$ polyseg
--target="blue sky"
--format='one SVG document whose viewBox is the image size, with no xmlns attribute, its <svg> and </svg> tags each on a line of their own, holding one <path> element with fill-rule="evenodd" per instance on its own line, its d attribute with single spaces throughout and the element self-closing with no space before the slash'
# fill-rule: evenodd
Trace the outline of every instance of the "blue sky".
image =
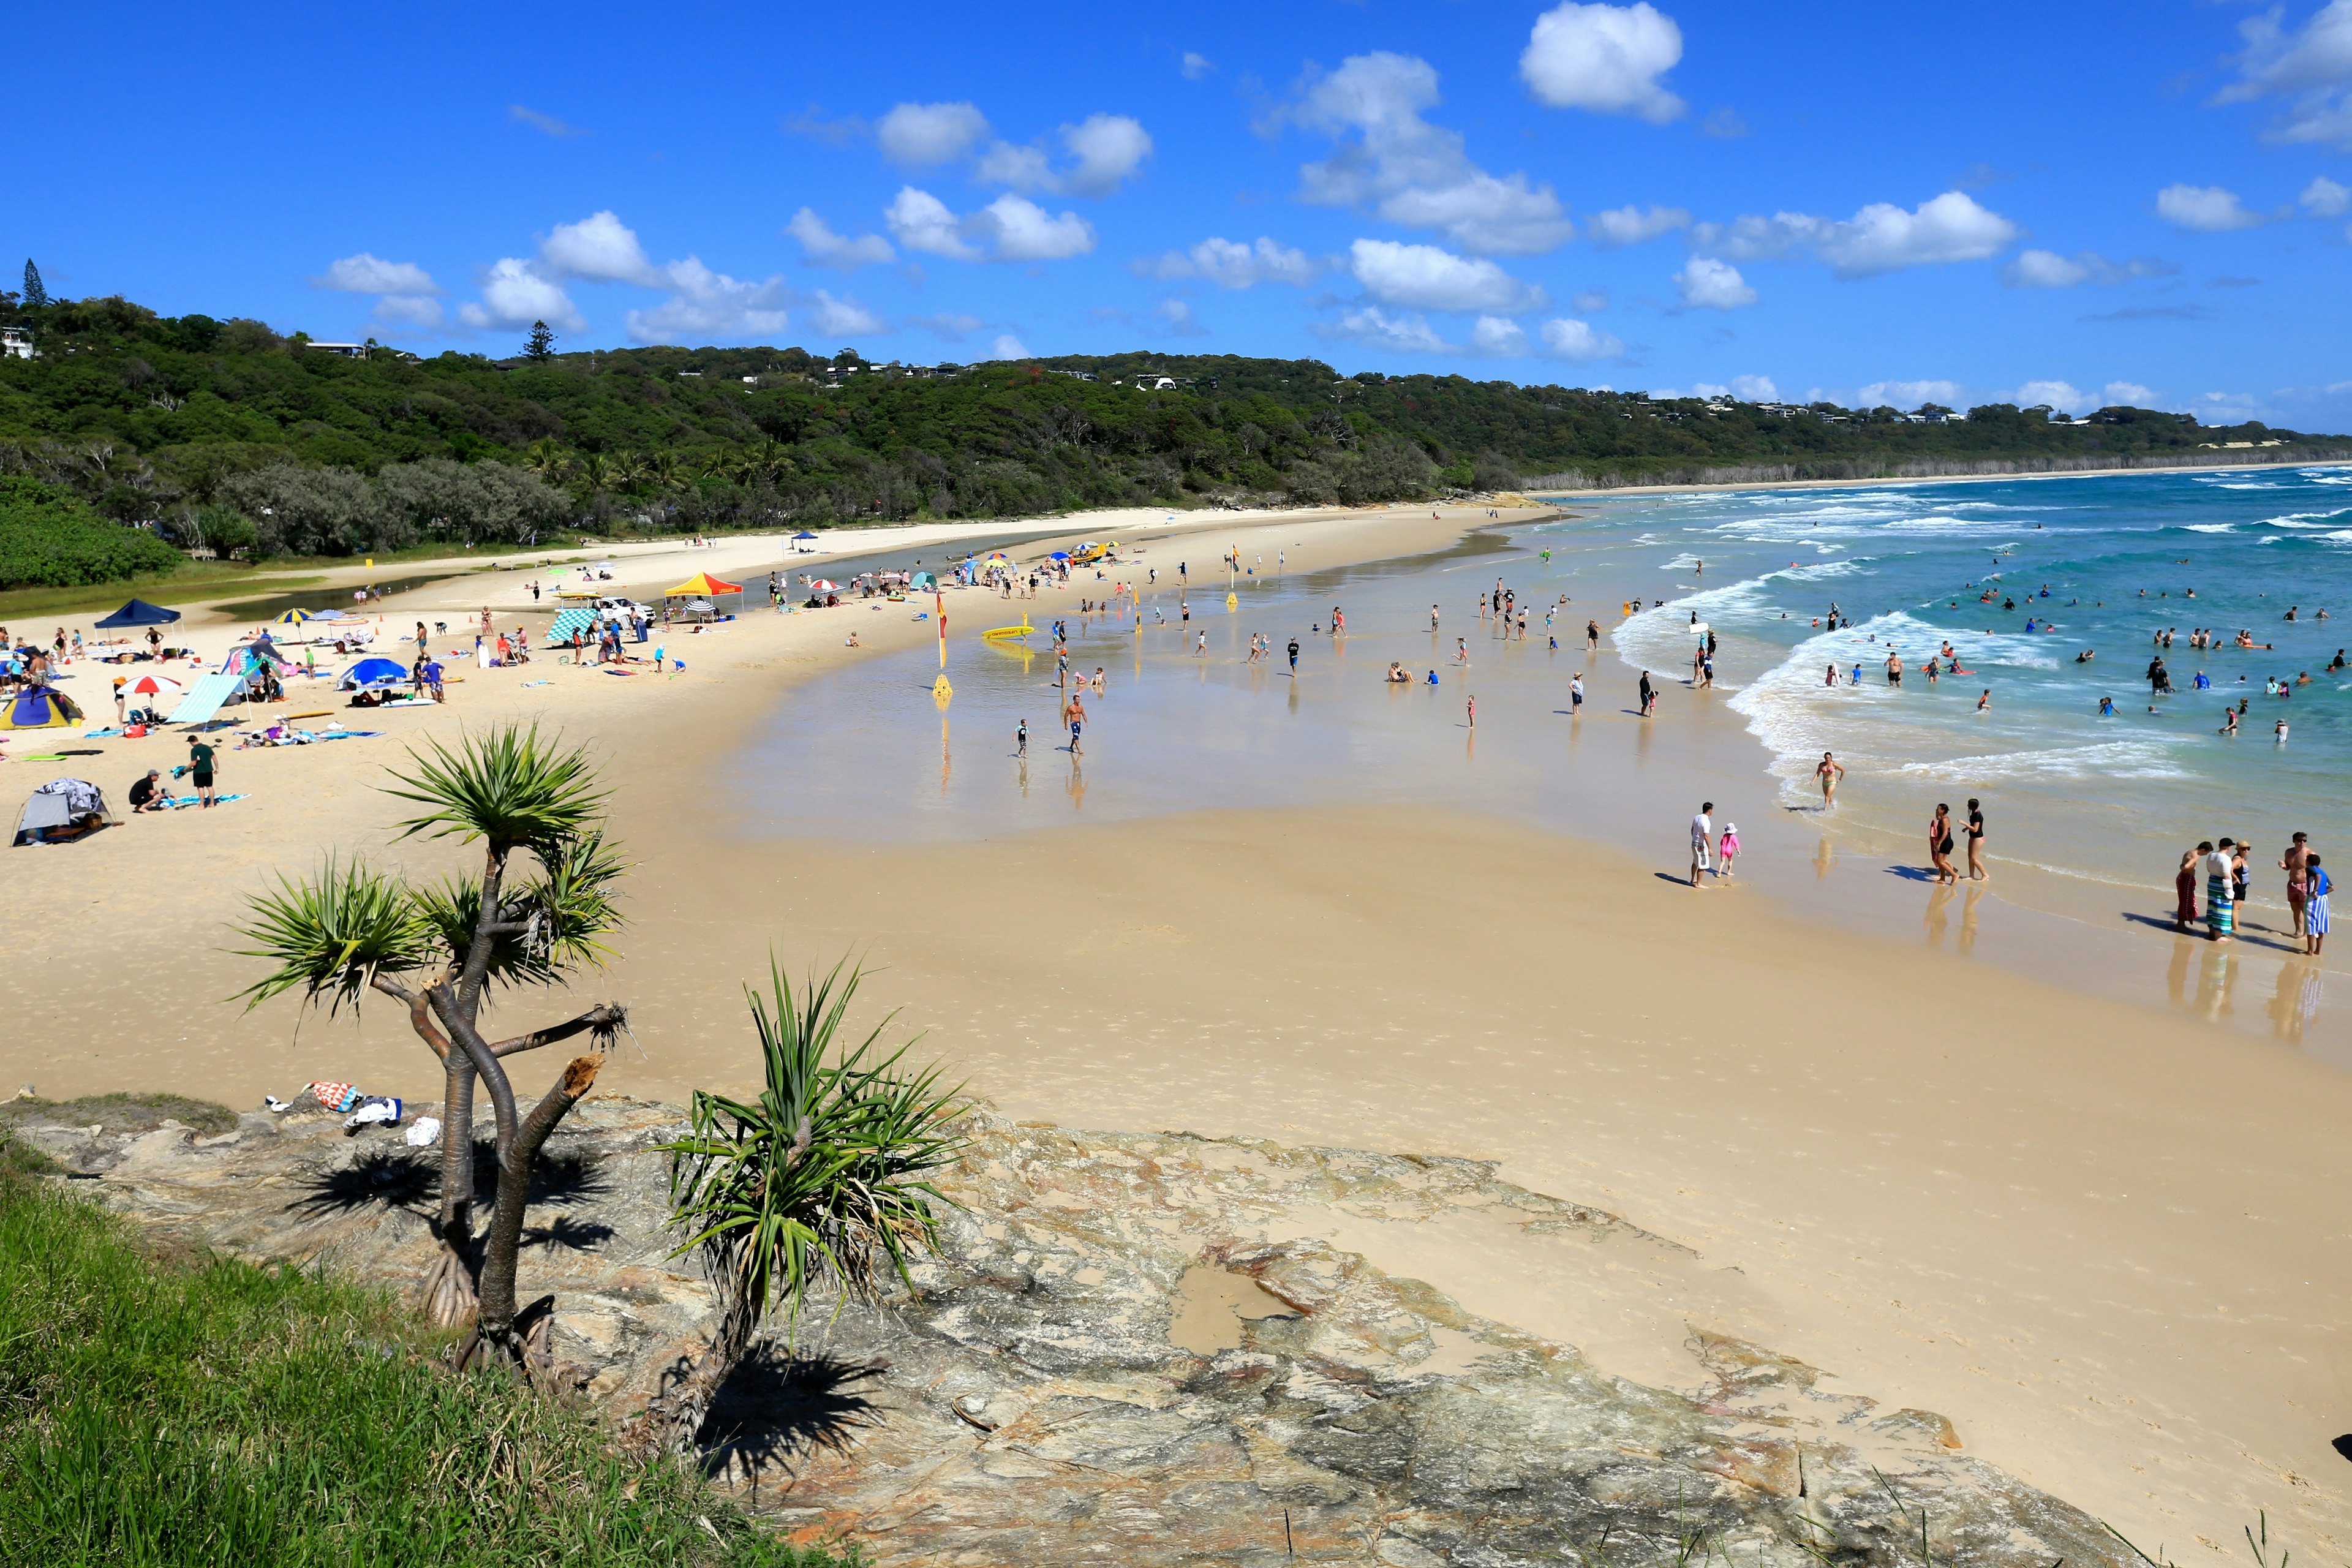
<svg viewBox="0 0 2352 1568">
<path fill-rule="evenodd" d="M 2352 431 L 2352 0 L 2260 6 L 2195 0 L 2074 5 L 1392 4 L 1299 4 L 712 6 L 657 14 L 617 5 L 92 7 L 74 26 L 103 50 L 20 80 L 0 256 L 31 254 L 55 294 L 122 293 L 165 312 L 257 316 L 286 331 L 510 353 L 532 317 L 548 318 L 567 347 L 760 342 L 922 361 L 1135 349 L 1317 357 L 1358 369 L 1847 402 L 2126 402 Z"/>
</svg>

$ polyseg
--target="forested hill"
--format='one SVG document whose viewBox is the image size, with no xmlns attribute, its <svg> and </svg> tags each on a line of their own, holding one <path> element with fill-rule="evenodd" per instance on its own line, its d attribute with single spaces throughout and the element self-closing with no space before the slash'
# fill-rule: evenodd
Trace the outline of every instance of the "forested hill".
<svg viewBox="0 0 2352 1568">
<path fill-rule="evenodd" d="M 348 357 L 247 321 L 161 317 L 129 301 L 107 299 L 0 309 L 0 321 L 31 329 L 37 356 L 0 358 L 0 467 L 74 494 L 110 517 L 264 553 L 393 548 L 421 534 L 520 540 L 561 526 L 696 528 L 1024 514 L 1085 506 L 1264 500 L 1370 500 L 1515 488 L 1522 476 L 1580 474 L 1594 483 L 1699 480 L 1727 470 L 1803 478 L 2200 459 L 2242 443 L 2266 457 L 2352 451 L 2352 443 L 2263 427 L 2202 427 L 2183 416 L 2117 407 L 2077 424 L 2044 410 L 1910 411 L 1721 404 L 1434 375 L 1344 377 L 1321 362 L 1145 353 L 950 366 L 887 366 L 790 348 L 659 348 L 493 359 L 448 352 L 425 361 L 379 346 Z"/>
</svg>

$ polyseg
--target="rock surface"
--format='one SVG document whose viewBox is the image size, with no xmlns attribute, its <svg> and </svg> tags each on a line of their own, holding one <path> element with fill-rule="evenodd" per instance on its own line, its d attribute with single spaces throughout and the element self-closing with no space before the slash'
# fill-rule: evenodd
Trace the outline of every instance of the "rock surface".
<svg viewBox="0 0 2352 1568">
<path fill-rule="evenodd" d="M 763 1344 L 723 1392 L 704 1435 L 709 1464 L 753 1506 L 805 1539 L 849 1538 L 879 1563 L 1194 1565 L 1320 1562 L 1496 1568 L 1561 1563 L 1820 1568 L 1820 1564 L 2116 1564 L 2120 1544 L 2081 1512 L 1967 1455 L 1945 1417 L 1824 1390 L 1817 1369 L 1693 1322 L 1689 1387 L 1654 1388 L 1600 1371 L 1578 1350 L 1465 1311 L 1437 1281 L 1392 1277 L 1315 1234 L 1335 1214 L 1442 1227 L 1474 1212 L 1536 1236 L 1647 1237 L 1607 1214 L 1498 1182 L 1486 1163 L 1165 1135 L 1080 1133 L 978 1113 L 970 1152 L 943 1186 L 964 1207 L 945 1216 L 942 1254 L 917 1269 L 917 1290 L 872 1308 L 820 1306 Z M 379 1128 L 346 1136 L 333 1116 L 252 1114 L 218 1139 L 172 1126 L 129 1140 L 36 1123 L 22 1131 L 112 1205 L 158 1233 L 258 1260 L 318 1261 L 404 1288 L 429 1261 L 435 1156 Z M 585 1101 L 549 1143 L 525 1237 L 524 1294 L 557 1293 L 557 1351 L 572 1382 L 617 1416 L 640 1408 L 700 1342 L 713 1301 L 691 1260 L 667 1258 L 664 1140 L 682 1124 L 677 1109 L 606 1095 Z"/>
</svg>

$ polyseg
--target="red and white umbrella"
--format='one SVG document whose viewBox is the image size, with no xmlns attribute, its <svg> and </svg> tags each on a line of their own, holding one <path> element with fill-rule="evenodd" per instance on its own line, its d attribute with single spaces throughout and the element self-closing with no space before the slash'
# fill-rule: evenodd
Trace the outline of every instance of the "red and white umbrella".
<svg viewBox="0 0 2352 1568">
<path fill-rule="evenodd" d="M 150 674 L 142 677 L 128 688 L 129 692 L 136 695 L 152 696 L 160 694 L 167 689 L 176 691 L 183 689 L 183 683 L 170 678 Z"/>
<path fill-rule="evenodd" d="M 809 584 L 813 592 L 830 593 L 840 591 L 838 584 L 829 581 L 819 579 Z"/>
</svg>

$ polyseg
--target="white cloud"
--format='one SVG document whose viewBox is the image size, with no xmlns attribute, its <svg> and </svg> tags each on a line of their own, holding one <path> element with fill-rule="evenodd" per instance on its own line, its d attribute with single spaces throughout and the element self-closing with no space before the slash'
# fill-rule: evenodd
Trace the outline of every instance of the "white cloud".
<svg viewBox="0 0 2352 1568">
<path fill-rule="evenodd" d="M 1757 304 L 1759 295 L 1729 263 L 1706 257 L 1693 257 L 1682 271 L 1675 275 L 1682 305 L 1690 309 L 1712 309 L 1728 310 Z"/>
<path fill-rule="evenodd" d="M 1390 314 L 1375 307 L 1367 307 L 1344 314 L 1333 327 L 1326 330 L 1328 335 L 1345 336 L 1374 347 L 1412 353 L 1450 353 L 1458 352 L 1456 346 L 1444 341 L 1421 315 L 1412 313 Z"/>
<path fill-rule="evenodd" d="M 2352 210 L 2352 190 L 2324 174 L 2314 178 L 2298 197 L 2299 203 L 2315 218 L 2336 218 Z"/>
<path fill-rule="evenodd" d="M 442 324 L 445 316 L 440 301 L 428 296 L 389 294 L 380 298 L 372 314 L 374 319 L 389 326 L 409 328 L 436 328 Z"/>
<path fill-rule="evenodd" d="M 2123 381 L 2113 381 L 2105 384 L 2103 393 L 2103 406 L 2123 406 L 2155 407 L 2158 395 L 2147 386 Z"/>
<path fill-rule="evenodd" d="M 558 118 L 519 104 L 510 104 L 509 118 L 519 122 L 530 125 L 550 136 L 563 138 L 585 135 L 586 132 L 569 124 Z"/>
<path fill-rule="evenodd" d="M 1030 350 L 1013 333 L 1003 333 L 994 339 L 985 358 L 998 361 L 1031 358 Z"/>
<path fill-rule="evenodd" d="M 1867 277 L 1918 265 L 1952 263 L 1990 258 L 2023 234 L 2018 226 L 1955 189 L 1907 211 L 1892 203 L 1872 203 L 1843 222 L 1782 211 L 1769 217 L 1744 215 L 1728 225 L 1703 224 L 1693 229 L 1692 243 L 1701 252 L 1744 261 L 1781 258 L 1801 250 L 1811 250 L 1843 278 Z"/>
<path fill-rule="evenodd" d="M 929 104 L 900 103 L 888 111 L 876 125 L 877 141 L 885 155 L 893 162 L 908 167 L 928 167 L 956 162 L 969 155 L 990 133 L 989 122 L 970 101 Z"/>
<path fill-rule="evenodd" d="M 759 282 L 737 279 L 711 269 L 696 258 L 690 257 L 660 268 L 660 280 L 671 290 L 667 299 L 649 310 L 629 311 L 625 321 L 631 337 L 638 342 L 669 343 L 688 340 L 780 334 L 786 327 L 789 292 L 780 275 Z"/>
<path fill-rule="evenodd" d="M 1579 363 L 1617 358 L 1623 354 L 1626 347 L 1621 340 L 1580 320 L 1561 318 L 1545 321 L 1540 330 L 1540 336 L 1548 352 L 1559 357 Z"/>
<path fill-rule="evenodd" d="M 559 331 L 583 331 L 588 324 L 560 283 L 541 272 L 530 259 L 509 258 L 495 262 L 482 276 L 480 302 L 463 305 L 458 315 L 466 325 L 480 330 L 527 326 L 541 319 Z"/>
<path fill-rule="evenodd" d="M 1091 226 L 1072 211 L 1053 217 L 1024 197 L 1009 194 L 1000 196 L 971 219 L 971 227 L 992 237 L 996 258 L 1003 260 L 1055 260 L 1088 253 L 1094 248 L 1095 237 Z"/>
<path fill-rule="evenodd" d="M 976 259 L 981 253 L 963 239 L 961 222 L 944 203 L 928 193 L 908 185 L 901 189 L 884 215 L 892 236 L 906 248 L 961 259 Z"/>
<path fill-rule="evenodd" d="M 2221 232 L 2258 226 L 2266 221 L 2263 216 L 2245 209 L 2237 194 L 2220 186 L 2198 186 L 2181 183 L 2168 186 L 2158 192 L 2156 202 L 2158 216 L 2180 229 L 2200 232 Z"/>
<path fill-rule="evenodd" d="M 387 261 L 364 252 L 333 261 L 321 276 L 311 280 L 314 288 L 353 293 L 433 295 L 442 291 L 425 269 L 413 263 Z"/>
<path fill-rule="evenodd" d="M 1592 216 L 1588 226 L 1592 243 L 1604 248 L 1615 248 L 1641 243 L 1690 225 L 1693 216 L 1686 209 L 1653 205 L 1645 209 L 1633 205 L 1604 211 Z"/>
<path fill-rule="evenodd" d="M 1059 133 L 1065 146 L 1076 161 L 1076 166 L 1062 177 L 1061 188 L 1083 196 L 1106 196 L 1136 172 L 1153 149 L 1153 142 L 1139 122 L 1130 117 L 1096 113 L 1076 126 L 1064 126 Z"/>
<path fill-rule="evenodd" d="M 594 281 L 621 281 L 658 288 L 665 282 L 661 273 L 648 260 L 635 235 L 611 210 L 604 210 L 574 224 L 558 224 L 541 247 L 540 261 L 552 275 Z"/>
<path fill-rule="evenodd" d="M 1655 78 L 1679 62 L 1684 46 L 1677 24 L 1645 2 L 1627 7 L 1568 1 L 1538 18 L 1520 62 L 1521 75 L 1537 98 L 1550 106 L 1637 115 L 1654 123 L 1665 123 L 1685 111 L 1685 100 L 1662 87 Z"/>
<path fill-rule="evenodd" d="M 1187 337 L 1205 335 L 1205 330 L 1197 321 L 1188 302 L 1182 300 L 1171 298 L 1161 300 L 1154 312 L 1166 321 L 1175 335 Z"/>
<path fill-rule="evenodd" d="M 886 263 L 895 259 L 895 253 L 888 242 L 875 233 L 854 237 L 838 234 L 810 208 L 803 206 L 786 226 L 786 232 L 798 240 L 803 248 L 805 260 L 812 265 L 833 267 L 847 272 L 866 265 Z"/>
<path fill-rule="evenodd" d="M 974 167 L 974 177 L 984 184 L 1001 184 L 1018 190 L 1050 190 L 1056 183 L 1045 151 L 1034 145 L 1018 145 L 1000 141 L 992 143 L 981 154 Z"/>
<path fill-rule="evenodd" d="M 2274 94 L 2286 102 L 2285 110 L 2267 133 L 2273 142 L 2325 143 L 2352 152 L 2352 0 L 2329 0 L 2296 32 L 2282 26 L 2283 7 L 2275 6 L 2239 25 L 2246 47 L 2238 59 L 2242 79 L 2218 95 L 2216 102 L 2245 101 Z"/>
<path fill-rule="evenodd" d="M 1189 79 L 1199 79 L 1215 69 L 1214 64 L 1204 56 L 1195 51 L 1185 51 L 1182 56 L 1180 64 L 1181 72 Z"/>
<path fill-rule="evenodd" d="M 1491 260 L 1465 258 L 1436 247 L 1358 238 L 1351 247 L 1353 274 L 1373 296 L 1386 303 L 1441 310 L 1513 311 L 1538 307 L 1546 301 L 1542 289 L 1511 277 Z"/>
<path fill-rule="evenodd" d="M 1230 289 L 1247 289 L 1260 282 L 1275 282 L 1303 286 L 1312 282 L 1324 269 L 1323 264 L 1297 249 L 1286 247 L 1267 237 L 1260 237 L 1254 245 L 1213 237 L 1192 246 L 1189 251 L 1170 251 L 1158 258 L 1134 263 L 1137 272 L 1161 279 L 1199 278 Z"/>
<path fill-rule="evenodd" d="M 2120 262 L 2111 261 L 2095 252 L 2081 252 L 2070 257 L 2038 248 L 2022 252 L 2002 273 L 2005 284 L 2016 288 L 2064 289 L 2086 283 L 2113 285 L 2137 279 L 2168 275 L 2178 269 L 2170 264 L 2154 258 L 2137 258 Z"/>
<path fill-rule="evenodd" d="M 1349 58 L 1339 69 L 1314 81 L 1286 113 L 1303 126 L 1329 134 L 1341 143 L 1330 159 L 1301 167 L 1301 196 L 1317 205 L 1369 207 L 1391 223 L 1439 230 L 1462 248 L 1481 254 L 1526 255 L 1549 251 L 1574 237 L 1574 227 L 1550 185 L 1531 185 L 1524 173 L 1495 177 L 1468 160 L 1461 134 L 1430 123 L 1421 112 L 1439 102 L 1436 72 L 1423 60 L 1386 51 Z"/>
<path fill-rule="evenodd" d="M 1769 375 L 1735 375 L 1730 385 L 1731 395 L 1739 401 L 1753 403 L 1776 403 L 1781 400 L 1775 382 Z"/>
<path fill-rule="evenodd" d="M 1885 381 L 1865 385 L 1857 392 L 1857 406 L 1873 407 L 1886 405 L 1908 410 L 1930 403 L 1948 407 L 1957 407 L 1962 404 L 1966 393 L 1960 384 L 1949 380 L 1928 379 L 1903 381 Z"/>
<path fill-rule="evenodd" d="M 845 299 L 835 299 L 824 289 L 814 290 L 809 309 L 809 321 L 818 332 L 829 338 L 871 336 L 890 331 L 887 321 L 862 305 Z"/>
<path fill-rule="evenodd" d="M 2071 414 L 2084 412 L 2095 405 L 2096 401 L 2063 380 L 2037 380 L 2024 383 L 2008 399 L 2021 408 L 2046 405 L 2058 410 Z"/>
<path fill-rule="evenodd" d="M 1570 301 L 1570 308 L 1581 314 L 1592 314 L 1608 309 L 1610 305 L 1610 296 L 1606 289 L 1589 289 L 1571 295 Z"/>
<path fill-rule="evenodd" d="M 907 319 L 908 324 L 931 332 L 944 341 L 959 342 L 982 329 L 984 324 L 980 318 L 967 314 L 950 312 Z"/>
<path fill-rule="evenodd" d="M 1527 333 L 1517 322 L 1504 317 L 1481 315 L 1473 325 L 1469 345 L 1472 353 L 1498 357 L 1523 355 L 1529 350 Z"/>
</svg>

